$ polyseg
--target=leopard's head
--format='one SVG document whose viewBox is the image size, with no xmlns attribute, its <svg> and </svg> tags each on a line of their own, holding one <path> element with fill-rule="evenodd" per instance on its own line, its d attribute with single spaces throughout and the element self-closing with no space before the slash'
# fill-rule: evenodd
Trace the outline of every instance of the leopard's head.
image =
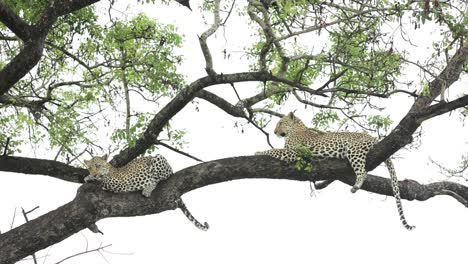
<svg viewBox="0 0 468 264">
<path fill-rule="evenodd" d="M 284 137 L 288 136 L 291 132 L 297 129 L 301 129 L 305 128 L 305 126 L 301 120 L 297 117 L 295 116 L 293 112 L 291 112 L 287 115 L 286 115 L 280 119 L 275 128 L 274 133 L 279 137 Z"/>
<path fill-rule="evenodd" d="M 107 161 L 107 154 L 101 157 L 97 156 L 98 157 L 94 157 L 90 160 L 85 160 L 84 162 L 90 174 L 86 177 L 84 178 L 85 182 L 93 180 L 99 181 L 103 181 L 104 177 L 108 175 L 111 166 Z"/>
</svg>

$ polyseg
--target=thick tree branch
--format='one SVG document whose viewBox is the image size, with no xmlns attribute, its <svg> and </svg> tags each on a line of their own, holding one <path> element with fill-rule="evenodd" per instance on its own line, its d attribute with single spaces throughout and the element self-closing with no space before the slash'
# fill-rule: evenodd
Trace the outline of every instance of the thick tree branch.
<svg viewBox="0 0 468 264">
<path fill-rule="evenodd" d="M 451 111 L 468 105 L 468 95 L 466 95 L 447 103 L 445 102 L 441 102 L 434 105 L 432 105 L 420 111 L 418 115 L 418 122 L 423 122 L 423 121 L 434 117 Z"/>
<path fill-rule="evenodd" d="M 57 161 L 40 159 L 29 158 L 8 156 L 0 156 L 0 170 L 2 171 L 19 173 L 32 174 L 36 174 L 45 175 L 57 178 L 63 180 L 71 182 L 82 183 L 85 176 L 88 175 L 88 171 L 84 169 L 73 167 Z"/>
<path fill-rule="evenodd" d="M 8 92 L 9 89 L 25 75 L 38 63 L 42 55 L 44 43 L 45 35 L 43 37 L 26 42 L 22 50 L 5 66 L 0 70 L 0 96 Z"/>
<path fill-rule="evenodd" d="M 57 17 L 74 12 L 78 10 L 91 5 L 95 3 L 101 1 L 99 0 L 58 0 L 60 1 L 55 0 L 53 5 L 54 11 Z"/>
<path fill-rule="evenodd" d="M 212 184 L 240 179 L 253 178 L 285 179 L 303 181 L 312 180 L 324 180 L 337 179 L 350 185 L 354 184 L 354 176 L 348 163 L 342 160 L 325 160 L 318 162 L 313 162 L 313 169 L 311 173 L 301 172 L 282 162 L 266 156 L 251 156 L 249 157 L 239 157 L 217 160 L 196 165 L 177 172 L 167 180 L 159 184 L 150 198 L 145 198 L 139 193 L 115 194 L 101 190 L 99 186 L 92 184 L 85 184 L 80 187 L 74 200 L 52 211 L 6 233 L 0 235 L 0 264 L 13 263 L 39 250 L 59 242 L 103 218 L 154 214 L 177 208 L 176 199 L 186 192 Z M 404 180 L 400 182 L 401 195 L 403 199 L 424 201 L 437 195 L 448 194 L 464 201 L 468 201 L 468 187 L 456 183 L 442 182 L 423 185 L 413 181 Z M 370 175 L 361 189 L 386 195 L 392 195 L 390 179 Z M 70 168 L 68 174 L 75 170 Z"/>
<path fill-rule="evenodd" d="M 50 98 L 44 98 L 37 100 L 28 100 L 20 97 L 18 98 L 12 97 L 7 95 L 3 95 L 1 96 L 0 97 L 0 105 L 9 105 L 17 107 L 24 107 L 32 109 L 41 109 L 43 105 L 47 102 L 51 100 Z"/>
<path fill-rule="evenodd" d="M 230 115 L 234 117 L 240 117 L 245 118 L 247 117 L 242 107 L 235 105 L 232 104 L 227 101 L 221 97 L 220 97 L 215 94 L 205 90 L 202 90 L 198 92 L 196 96 L 207 101 L 221 109 Z"/>
<path fill-rule="evenodd" d="M 18 54 L 4 67 L 0 71 L 0 96 L 8 92 L 8 90 L 33 68 L 39 61 L 42 56 L 45 40 L 50 29 L 60 15 L 61 16 L 76 11 L 99 1 L 100 0 L 62 0 L 60 1 L 52 1 L 51 5 L 44 10 L 40 18 L 36 24 L 30 26 L 23 21 L 14 12 L 7 8 L 3 2 L 0 2 L 0 21 L 4 23 L 19 37 L 25 41 L 24 46 Z"/>
<path fill-rule="evenodd" d="M 213 4 L 214 21 L 210 28 L 205 31 L 199 38 L 199 42 L 205 59 L 206 65 L 205 69 L 207 73 L 211 76 L 216 74 L 213 67 L 213 62 L 212 58 L 211 53 L 207 44 L 207 39 L 216 32 L 216 31 L 220 26 L 221 22 L 220 17 L 220 0 L 215 0 Z"/>
<path fill-rule="evenodd" d="M 242 72 L 244 73 L 224 74 L 203 77 L 195 81 L 182 90 L 164 107 L 154 116 L 147 128 L 142 137 L 138 139 L 133 147 L 122 150 L 119 154 L 115 156 L 111 162 L 113 165 L 122 166 L 132 160 L 139 155 L 143 153 L 152 145 L 156 142 L 159 135 L 168 121 L 189 103 L 197 94 L 201 89 L 218 84 L 227 84 L 239 82 L 256 81 L 261 81 L 265 82 L 274 79 L 272 74 L 265 72 Z"/>
<path fill-rule="evenodd" d="M 1 22 L 6 26 L 16 35 L 24 41 L 28 40 L 30 37 L 30 26 L 15 13 L 9 8 L 6 5 L 3 1 L 0 1 L 0 22 Z"/>
</svg>

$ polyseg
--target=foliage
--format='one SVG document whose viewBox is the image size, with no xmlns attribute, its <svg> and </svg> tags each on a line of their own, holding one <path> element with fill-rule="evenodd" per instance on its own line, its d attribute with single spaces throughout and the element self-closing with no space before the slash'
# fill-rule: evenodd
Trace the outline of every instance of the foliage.
<svg viewBox="0 0 468 264">
<path fill-rule="evenodd" d="M 182 37 L 178 35 L 172 25 L 163 25 L 141 14 L 129 20 L 116 20 L 107 25 L 99 23 L 94 8 L 88 7 L 67 16 L 61 17 L 47 37 L 45 53 L 35 72 L 17 83 L 10 93 L 16 97 L 26 98 L 45 97 L 45 102 L 36 108 L 13 104 L 3 106 L 5 110 L 1 115 L 0 123 L 1 130 L 0 145 L 10 136 L 10 151 L 24 141 L 21 136 L 27 131 L 34 131 L 30 138 L 31 144 L 43 144 L 48 142 L 51 148 L 58 148 L 59 154 L 64 155 L 68 153 L 74 156 L 80 149 L 97 148 L 93 143 L 99 136 L 97 132 L 99 124 L 114 127 L 110 138 L 118 148 L 124 145 L 132 145 L 141 134 L 149 121 L 151 114 L 138 109 L 132 110 L 130 119 L 135 122 L 129 129 L 131 137 L 122 141 L 121 133 L 124 129 L 121 119 L 107 120 L 111 110 L 123 111 L 122 97 L 124 84 L 131 92 L 141 96 L 135 100 L 139 104 L 143 101 L 154 102 L 163 97 L 170 97 L 185 84 L 182 76 L 177 73 L 177 66 L 183 59 L 175 53 L 175 48 L 182 46 Z M 8 62 L 18 51 L 16 42 L 0 42 L 0 49 L 8 51 L 0 58 L 2 63 Z M 22 9 L 23 3 L 15 2 L 15 9 Z M 34 14 L 26 11 L 24 15 L 33 20 Z M 10 124 L 17 124 L 12 130 Z"/>
<path fill-rule="evenodd" d="M 311 151 L 310 148 L 306 147 L 302 145 L 297 145 L 295 149 L 298 153 L 299 154 L 297 159 L 293 165 L 295 169 L 302 171 L 311 172 L 313 168 L 310 161 L 313 156 Z"/>
<path fill-rule="evenodd" d="M 249 114 L 258 127 L 262 128 L 269 123 L 271 116 L 264 113 L 279 112 L 293 100 L 313 109 L 312 124 L 315 129 L 326 130 L 356 126 L 358 130 L 366 129 L 372 133 L 386 133 L 393 123 L 376 99 L 390 97 L 403 90 L 414 96 L 426 96 L 430 91 L 429 82 L 435 73 L 440 71 L 449 56 L 453 54 L 463 39 L 468 39 L 468 8 L 464 1 L 443 2 L 439 1 L 378 1 L 365 4 L 358 1 L 261 1 L 240 3 L 233 1 L 220 1 L 221 27 L 229 31 L 231 17 L 238 16 L 249 24 L 253 41 L 244 43 L 240 57 L 247 57 L 251 71 L 267 71 L 282 81 L 258 81 L 257 95 L 252 104 L 239 109 Z M 4 145 L 7 138 L 11 138 L 10 151 L 17 152 L 22 145 L 45 146 L 58 152 L 58 157 L 75 156 L 83 152 L 101 152 L 111 145 L 113 150 L 134 146 L 143 135 L 157 108 L 155 102 L 166 102 L 180 93 L 187 83 L 177 69 L 183 62 L 183 54 L 178 54 L 185 44 L 173 25 L 164 25 L 143 14 L 116 19 L 112 14 L 108 19 L 98 15 L 102 11 L 93 5 L 59 18 L 46 38 L 44 54 L 39 64 L 10 90 L 7 97 L 0 98 L 0 145 Z M 397 43 L 411 43 L 408 31 L 417 32 L 430 26 L 437 26 L 439 30 L 431 46 L 430 55 L 425 63 L 412 61 L 411 54 Z M 2 2 L 27 22 L 33 24 L 48 6 L 49 1 L 41 0 L 28 1 L 13 0 Z M 0 67 L 3 67 L 19 53 L 23 44 L 0 22 Z M 185 130 L 165 125 L 164 134 L 170 145 L 183 149 Z M 416 82 L 407 79 L 404 71 L 411 67 L 423 69 L 414 95 L 409 86 Z M 202 1 L 199 8 L 208 25 L 216 6 L 215 1 Z M 150 7 L 157 3 L 152 0 L 141 0 L 136 2 Z M 108 5 L 105 12 L 112 12 Z"/>
</svg>

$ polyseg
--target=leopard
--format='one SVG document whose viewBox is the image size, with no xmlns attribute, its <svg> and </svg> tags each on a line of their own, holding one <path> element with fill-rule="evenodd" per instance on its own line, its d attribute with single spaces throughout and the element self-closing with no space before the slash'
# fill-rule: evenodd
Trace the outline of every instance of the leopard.
<svg viewBox="0 0 468 264">
<path fill-rule="evenodd" d="M 350 164 L 356 176 L 356 180 L 351 190 L 353 194 L 361 188 L 367 176 L 367 172 L 365 168 L 367 155 L 371 148 L 378 143 L 378 140 L 365 132 L 319 132 L 306 126 L 301 119 L 297 117 L 291 112 L 280 119 L 274 131 L 275 135 L 285 138 L 284 148 L 257 152 L 256 155 L 266 155 L 293 164 L 298 161 L 302 154 L 302 148 L 307 149 L 308 158 L 324 159 L 329 158 L 346 159 Z M 408 230 L 412 230 L 416 226 L 409 225 L 405 218 L 395 169 L 390 157 L 384 162 L 389 172 L 391 180 L 391 184 L 397 207 L 400 220 L 403 226 Z"/>
<path fill-rule="evenodd" d="M 90 174 L 84 178 L 85 182 L 95 181 L 101 183 L 102 189 L 116 193 L 140 191 L 144 197 L 150 197 L 152 192 L 160 182 L 169 178 L 173 173 L 172 168 L 164 156 L 157 154 L 154 156 L 141 157 L 133 160 L 124 166 L 119 168 L 115 167 L 107 161 L 108 155 L 101 156 L 96 156 L 89 160 L 83 160 Z M 209 229 L 208 223 L 201 224 L 190 212 L 181 198 L 176 199 L 177 206 L 181 209 L 185 216 L 198 228 L 204 231 Z"/>
</svg>

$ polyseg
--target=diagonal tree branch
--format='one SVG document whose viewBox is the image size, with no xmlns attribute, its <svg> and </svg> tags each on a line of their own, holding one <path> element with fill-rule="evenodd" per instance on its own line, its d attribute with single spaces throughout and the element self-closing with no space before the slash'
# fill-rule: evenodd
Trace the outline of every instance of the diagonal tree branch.
<svg viewBox="0 0 468 264">
<path fill-rule="evenodd" d="M 215 94 L 205 90 L 201 90 L 195 95 L 199 98 L 203 99 L 208 102 L 209 102 L 214 105 L 221 109 L 230 115 L 234 117 L 240 117 L 245 118 L 247 117 L 242 107 L 237 106 L 230 103 L 221 97 Z"/>
<path fill-rule="evenodd" d="M 6 94 L 10 88 L 32 69 L 39 61 L 42 55 L 44 43 L 45 35 L 40 38 L 32 40 L 26 42 L 22 50 L 5 66 L 0 70 L 0 96 Z"/>
<path fill-rule="evenodd" d="M 3 1 L 0 1 L 0 22 L 1 22 L 6 26 L 16 35 L 21 39 L 24 41 L 28 40 L 30 37 L 30 25 L 25 22 L 25 21 L 9 8 L 6 5 Z"/>
<path fill-rule="evenodd" d="M 168 121 L 189 103 L 197 94 L 202 89 L 213 85 L 222 84 L 227 84 L 239 82 L 256 81 L 260 81 L 265 82 L 274 79 L 272 74 L 265 72 L 241 72 L 243 73 L 225 74 L 220 74 L 201 78 L 195 81 L 182 90 L 164 107 L 154 116 L 144 133 L 136 142 L 134 146 L 123 150 L 112 159 L 111 163 L 114 165 L 119 167 L 124 165 L 139 155 L 143 153 L 156 142 L 159 135 Z"/>
<path fill-rule="evenodd" d="M 211 76 L 216 74 L 213 67 L 213 62 L 212 58 L 211 53 L 207 44 L 207 40 L 210 36 L 214 34 L 220 26 L 221 22 L 220 17 L 220 0 L 215 0 L 213 4 L 214 14 L 214 19 L 213 23 L 210 28 L 205 31 L 199 38 L 199 42 L 205 59 L 206 65 L 205 69 L 207 73 Z"/>
<path fill-rule="evenodd" d="M 30 26 L 20 19 L 14 12 L 7 8 L 3 2 L 0 2 L 0 21 L 6 24 L 17 36 L 25 41 L 25 45 L 17 55 L 4 67 L 0 71 L 0 96 L 6 94 L 10 88 L 29 72 L 39 61 L 42 56 L 44 47 L 44 42 L 51 27 L 56 21 L 58 17 L 75 11 L 95 3 L 100 0 L 63 0 L 59 1 L 52 1 L 50 5 L 44 10 L 40 18 L 36 24 Z"/>
<path fill-rule="evenodd" d="M 66 181 L 78 183 L 84 183 L 83 179 L 88 173 L 87 169 L 77 168 L 57 161 L 40 159 L 28 158 L 22 157 L 4 156 L 0 156 L 0 170 L 2 171 L 19 173 L 32 174 L 36 174 L 45 175 L 60 179 Z"/>
<path fill-rule="evenodd" d="M 390 134 L 372 148 L 368 155 L 366 168 L 368 171 L 373 169 L 397 151 L 412 141 L 412 135 L 420 126 L 423 121 L 428 118 L 420 118 L 428 115 L 429 108 L 441 114 L 439 106 L 430 107 L 431 103 L 439 96 L 444 87 L 449 87 L 458 80 L 463 70 L 463 66 L 468 60 L 468 43 L 465 43 L 454 55 L 448 62 L 446 66 L 438 76 L 434 80 L 429 83 L 429 90 L 428 95 L 419 97 L 413 104 L 409 111 L 405 116 L 393 130 Z M 454 101 L 458 103 L 465 100 L 463 97 Z M 459 106 L 454 103 L 451 106 Z M 456 108 L 448 109 L 447 107 L 448 111 Z"/>
<path fill-rule="evenodd" d="M 445 102 L 441 102 L 434 105 L 432 105 L 420 111 L 418 115 L 418 122 L 422 122 L 433 117 L 444 114 L 451 111 L 468 105 L 468 95 L 466 95 L 447 103 Z"/>
</svg>

